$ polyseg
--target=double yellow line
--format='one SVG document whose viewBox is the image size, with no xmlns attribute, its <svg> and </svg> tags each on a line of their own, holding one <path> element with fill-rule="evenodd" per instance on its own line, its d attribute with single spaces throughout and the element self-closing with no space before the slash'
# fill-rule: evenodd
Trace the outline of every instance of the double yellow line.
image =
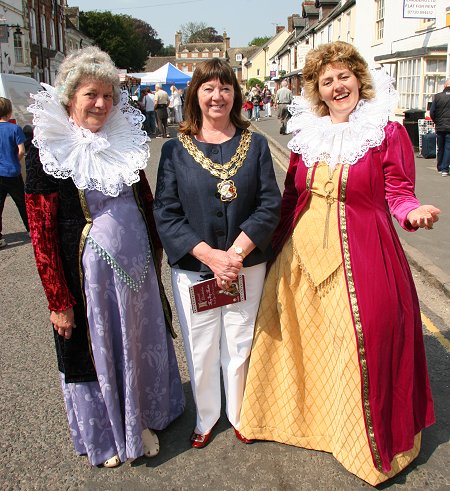
<svg viewBox="0 0 450 491">
<path fill-rule="evenodd" d="M 443 336 L 443 335 L 440 331 L 433 323 L 425 314 L 421 312 L 421 317 L 423 324 L 427 330 L 431 333 L 448 352 L 450 352 L 450 341 Z"/>
</svg>

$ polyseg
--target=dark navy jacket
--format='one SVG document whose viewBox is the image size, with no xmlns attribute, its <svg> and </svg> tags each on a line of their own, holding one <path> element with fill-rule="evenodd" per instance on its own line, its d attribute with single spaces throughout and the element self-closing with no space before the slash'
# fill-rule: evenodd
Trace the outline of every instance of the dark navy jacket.
<svg viewBox="0 0 450 491">
<path fill-rule="evenodd" d="M 281 197 L 274 173 L 272 160 L 267 141 L 262 135 L 252 133 L 250 146 L 244 163 L 234 176 L 230 177 L 234 182 L 237 189 L 237 198 L 228 203 L 222 202 L 217 192 L 218 179 L 213 176 L 191 157 L 177 138 L 167 142 L 163 145 L 159 167 L 154 206 L 154 215 L 159 235 L 172 267 L 199 272 L 210 272 L 209 268 L 189 253 L 196 245 L 203 241 L 213 248 L 227 250 L 243 230 L 257 247 L 244 259 L 244 268 L 271 260 L 272 251 L 270 245 L 272 234 L 278 224 Z M 242 131 L 238 129 L 234 137 L 228 141 L 221 144 L 209 144 L 193 140 L 200 150 L 215 163 L 226 163 L 233 157 L 239 144 Z"/>
<path fill-rule="evenodd" d="M 446 87 L 442 92 L 435 95 L 430 109 L 430 115 L 435 124 L 436 132 L 441 132 L 450 133 L 450 87 Z"/>
</svg>

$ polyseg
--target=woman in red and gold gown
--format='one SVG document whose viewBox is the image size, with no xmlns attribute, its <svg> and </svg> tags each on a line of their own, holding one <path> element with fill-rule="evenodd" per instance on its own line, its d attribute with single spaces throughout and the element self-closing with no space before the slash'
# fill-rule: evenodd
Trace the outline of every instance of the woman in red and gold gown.
<svg viewBox="0 0 450 491">
<path fill-rule="evenodd" d="M 276 258 L 267 277 L 257 320 L 241 417 L 241 433 L 249 439 L 272 440 L 306 448 L 330 452 L 351 472 L 372 485 L 378 484 L 398 473 L 419 454 L 421 430 L 434 422 L 434 412 L 426 365 L 418 300 L 409 267 L 392 222 L 391 212 L 404 229 L 413 231 L 420 227 L 431 229 L 440 211 L 431 205 L 421 206 L 414 193 L 415 166 L 413 150 L 405 129 L 397 123 L 387 121 L 390 111 L 396 104 L 396 93 L 387 74 L 369 72 L 367 64 L 352 45 L 341 42 L 323 45 L 309 53 L 304 67 L 305 97 L 291 108 L 290 130 L 295 133 L 289 145 L 292 151 L 282 203 L 281 220 L 274 238 Z"/>
</svg>

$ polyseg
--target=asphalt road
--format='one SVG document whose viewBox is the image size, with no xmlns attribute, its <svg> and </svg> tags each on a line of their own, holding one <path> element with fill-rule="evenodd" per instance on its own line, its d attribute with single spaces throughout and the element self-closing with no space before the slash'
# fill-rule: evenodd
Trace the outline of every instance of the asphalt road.
<svg viewBox="0 0 450 491">
<path fill-rule="evenodd" d="M 31 243 L 23 231 L 19 216 L 12 201 L 8 197 L 3 218 L 4 235 L 10 245 L 0 251 L 0 464 L 0 490 L 7 490 L 169 490 L 363 490 L 371 487 L 350 474 L 329 454 L 268 442 L 245 445 L 236 440 L 232 429 L 223 414 L 210 445 L 202 450 L 190 449 L 189 437 L 195 422 L 192 397 L 180 337 L 175 341 L 187 400 L 187 408 L 184 414 L 166 430 L 160 433 L 161 453 L 153 459 L 142 458 L 126 463 L 115 469 L 92 468 L 85 458 L 75 456 L 69 436 L 45 299 L 35 266 Z M 442 490 L 450 488 L 450 444 L 449 380 L 450 366 L 449 353 L 435 336 L 425 331 L 425 341 L 437 414 L 437 424 L 424 431 L 422 453 L 413 465 L 381 488 L 396 490 Z M 154 182 L 162 139 L 151 142 L 152 155 L 147 171 L 150 181 Z M 429 294 L 432 290 L 424 276 L 415 271 L 416 282 Z M 442 293 L 428 300 L 443 304 Z M 278 179 L 283 182 L 283 170 L 277 169 Z M 163 274 L 167 283 L 169 273 L 166 266 Z M 169 130 L 175 136 L 175 128 Z"/>
</svg>

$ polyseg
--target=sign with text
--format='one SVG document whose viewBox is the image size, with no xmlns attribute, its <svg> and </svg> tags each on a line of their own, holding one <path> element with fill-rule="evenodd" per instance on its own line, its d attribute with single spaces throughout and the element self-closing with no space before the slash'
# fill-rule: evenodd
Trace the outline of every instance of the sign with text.
<svg viewBox="0 0 450 491">
<path fill-rule="evenodd" d="M 436 0 L 404 0 L 403 13 L 403 18 L 431 19 L 434 19 L 436 16 Z"/>
</svg>

